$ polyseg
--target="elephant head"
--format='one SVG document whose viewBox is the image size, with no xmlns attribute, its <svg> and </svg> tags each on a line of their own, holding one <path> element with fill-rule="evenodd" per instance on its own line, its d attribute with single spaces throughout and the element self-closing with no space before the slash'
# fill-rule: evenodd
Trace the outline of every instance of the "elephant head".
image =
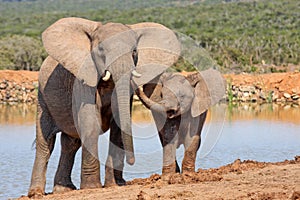
<svg viewBox="0 0 300 200">
<path fill-rule="evenodd" d="M 215 104 L 222 98 L 225 93 L 225 83 L 223 78 L 219 72 L 215 70 L 210 69 L 205 71 L 199 72 L 195 72 L 184 75 L 179 73 L 166 73 L 161 76 L 159 80 L 159 85 L 154 97 L 150 97 L 156 100 L 160 98 L 157 102 L 147 97 L 144 92 L 142 87 L 139 88 L 137 93 L 146 106 L 148 108 L 157 112 L 165 114 L 169 118 L 173 118 L 183 114 L 190 110 L 193 117 L 197 117 L 211 106 Z"/>
<path fill-rule="evenodd" d="M 130 110 L 130 82 L 133 76 L 136 83 L 141 85 L 159 75 L 168 67 L 176 61 L 180 52 L 180 45 L 174 33 L 162 25 L 154 23 L 143 23 L 132 25 L 127 25 L 115 23 L 100 24 L 102 23 L 79 18 L 64 18 L 57 21 L 43 32 L 42 37 L 44 46 L 49 55 L 62 65 L 80 81 L 84 85 L 91 88 L 96 88 L 103 81 L 107 81 L 111 78 L 115 85 L 115 92 L 113 96 L 116 100 L 119 109 L 112 112 L 117 113 L 119 118 L 119 123 L 122 134 L 127 163 L 134 164 L 131 123 Z M 90 99 L 95 99 L 92 95 L 96 95 L 96 89 L 94 94 L 89 92 Z"/>
</svg>

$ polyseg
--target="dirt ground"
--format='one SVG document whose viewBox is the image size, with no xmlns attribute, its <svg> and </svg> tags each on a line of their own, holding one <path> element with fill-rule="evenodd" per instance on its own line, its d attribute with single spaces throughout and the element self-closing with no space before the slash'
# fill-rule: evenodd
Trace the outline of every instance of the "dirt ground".
<svg viewBox="0 0 300 200">
<path fill-rule="evenodd" d="M 2 80 L 4 79 L 18 83 L 26 82 L 30 83 L 35 82 L 38 80 L 38 72 L 34 71 L 29 71 L 21 70 L 17 71 L 11 70 L 0 70 L 0 80 Z"/>
<path fill-rule="evenodd" d="M 205 170 L 201 169 L 194 173 L 182 174 L 176 174 L 163 177 L 155 173 L 151 177 L 144 179 L 135 179 L 129 182 L 127 186 L 116 187 L 87 190 L 78 190 L 60 194 L 49 194 L 44 196 L 43 199 L 54 200 L 74 200 L 87 199 L 91 200 L 102 199 L 133 199 L 142 200 L 165 199 L 212 199 L 216 200 L 239 199 L 264 200 L 275 199 L 291 199 L 293 200 L 300 199 L 300 156 L 296 156 L 294 160 L 273 163 L 259 162 L 247 160 L 245 161 L 237 160 L 231 164 L 214 169 L 209 169 Z M 18 200 L 27 200 L 27 197 L 22 197 Z"/>
</svg>

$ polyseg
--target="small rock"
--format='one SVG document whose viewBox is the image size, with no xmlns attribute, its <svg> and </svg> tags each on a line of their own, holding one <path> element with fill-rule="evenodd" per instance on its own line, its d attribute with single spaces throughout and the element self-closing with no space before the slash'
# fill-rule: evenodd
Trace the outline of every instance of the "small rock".
<svg viewBox="0 0 300 200">
<path fill-rule="evenodd" d="M 0 89 L 6 89 L 7 85 L 7 84 L 3 82 L 1 83 L 0 84 Z"/>
<path fill-rule="evenodd" d="M 7 82 L 7 89 L 9 89 L 9 90 L 13 88 L 13 83 L 11 82 Z"/>
<path fill-rule="evenodd" d="M 11 97 L 14 98 L 18 95 L 14 92 L 11 92 Z"/>
<path fill-rule="evenodd" d="M 248 92 L 244 92 L 243 95 L 245 97 L 249 97 L 250 95 L 250 93 Z"/>
<path fill-rule="evenodd" d="M 292 97 L 293 100 L 298 100 L 300 97 L 299 95 L 295 94 L 293 94 Z"/>
<path fill-rule="evenodd" d="M 243 92 L 253 93 L 255 91 L 255 87 L 253 86 L 240 86 L 239 90 Z"/>
<path fill-rule="evenodd" d="M 260 98 L 264 100 L 266 99 L 266 95 L 265 92 L 261 91 L 259 95 Z"/>
<path fill-rule="evenodd" d="M 284 97 L 288 99 L 292 97 L 291 96 L 290 94 L 285 92 L 283 95 Z"/>
</svg>

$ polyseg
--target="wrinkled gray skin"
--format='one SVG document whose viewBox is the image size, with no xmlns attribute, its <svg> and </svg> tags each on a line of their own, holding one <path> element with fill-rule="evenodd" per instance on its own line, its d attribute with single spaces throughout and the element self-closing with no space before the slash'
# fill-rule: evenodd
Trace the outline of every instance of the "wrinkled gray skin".
<svg viewBox="0 0 300 200">
<path fill-rule="evenodd" d="M 210 90 L 213 90 L 217 88 L 208 88 L 206 83 L 201 74 L 197 72 L 195 73 L 190 73 L 185 76 L 178 73 L 166 73 L 162 75 L 158 81 L 158 84 L 148 84 L 143 87 L 139 87 L 137 94 L 145 106 L 151 110 L 159 133 L 159 137 L 163 148 L 163 167 L 162 171 L 163 175 L 177 172 L 181 172 L 176 159 L 176 149 L 182 144 L 184 145 L 185 151 L 182 163 L 182 172 L 195 172 L 195 165 L 196 155 L 201 143 L 201 133 L 206 117 L 208 106 L 212 105 Z M 221 98 L 223 94 L 222 88 L 216 98 Z M 210 72 L 218 74 L 215 70 Z M 216 76 L 216 83 L 217 81 L 219 76 Z M 199 104 L 204 105 L 204 107 L 199 106 Z M 216 85 L 217 87 L 221 85 Z"/>
<path fill-rule="evenodd" d="M 45 193 L 47 163 L 54 147 L 56 133 L 61 132 L 61 155 L 57 171 L 55 176 L 53 192 L 61 192 L 76 189 L 71 180 L 71 174 L 75 155 L 78 149 L 82 146 L 81 181 L 80 188 L 95 188 L 102 187 L 100 180 L 100 164 L 98 158 L 98 136 L 111 128 L 109 153 L 106 164 L 105 185 L 125 184 L 121 171 L 123 169 L 125 154 L 127 163 L 134 164 L 131 124 L 131 113 L 132 91 L 130 84 L 133 75 L 139 76 L 138 72 L 134 73 L 138 57 L 137 51 L 144 45 L 157 43 L 159 48 L 166 41 L 170 43 L 166 38 L 174 38 L 170 30 L 161 25 L 153 23 L 144 23 L 133 25 L 126 25 L 114 23 L 110 23 L 103 25 L 99 22 L 95 22 L 79 18 L 64 18 L 56 22 L 43 33 L 43 43 L 49 55 L 43 63 L 40 70 L 39 77 L 38 110 L 36 128 L 36 155 L 32 173 L 31 183 L 28 194 L 29 197 L 39 197 Z M 140 61 L 147 64 L 147 59 L 160 61 L 157 55 L 153 58 L 145 51 L 140 49 Z M 155 36 L 157 31 L 141 29 L 145 27 L 157 27 L 162 30 L 162 42 Z M 176 56 L 170 54 L 169 63 L 165 61 L 164 66 L 170 65 L 176 60 Z M 164 69 L 156 71 L 146 78 L 153 78 L 159 75 Z M 138 85 L 145 83 L 141 77 Z M 107 79 L 107 71 L 112 75 Z M 142 72 L 148 70 L 141 68 Z M 169 57 L 164 54 L 164 59 Z"/>
</svg>

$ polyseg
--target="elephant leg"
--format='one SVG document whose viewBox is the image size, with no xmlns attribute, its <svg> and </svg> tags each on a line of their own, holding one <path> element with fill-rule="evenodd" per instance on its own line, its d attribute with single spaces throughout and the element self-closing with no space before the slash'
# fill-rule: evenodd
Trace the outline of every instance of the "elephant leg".
<svg viewBox="0 0 300 200">
<path fill-rule="evenodd" d="M 102 187 L 100 179 L 100 163 L 98 155 L 98 140 L 99 134 L 102 134 L 101 127 L 99 123 L 99 114 L 94 104 L 82 104 L 79 110 L 78 117 L 78 129 L 80 134 L 80 138 L 82 143 L 82 151 L 81 176 L 81 180 L 80 189 L 87 189 L 98 188 Z"/>
<path fill-rule="evenodd" d="M 176 151 L 178 143 L 178 138 L 177 125 L 175 121 L 174 120 L 170 120 L 168 119 L 164 127 L 160 132 L 160 136 L 161 142 L 163 146 L 163 165 L 162 174 L 166 174 L 173 173 L 180 171 L 178 168 L 179 168 L 178 164 L 176 160 Z"/>
<path fill-rule="evenodd" d="M 102 187 L 100 179 L 100 163 L 98 155 L 98 141 L 99 135 L 103 133 L 101 129 L 101 115 L 97 106 L 96 105 L 95 100 L 96 88 L 87 86 L 86 84 L 82 84 L 79 79 L 75 79 L 73 87 L 72 107 L 74 123 L 78 133 L 81 140 L 82 151 L 81 174 L 81 179 L 80 188 L 83 189 L 99 188 Z"/>
<path fill-rule="evenodd" d="M 200 136 L 196 135 L 198 136 L 193 136 L 193 137 L 189 143 L 189 144 L 185 146 L 185 150 L 184 157 L 182 163 L 182 172 L 194 172 L 195 170 L 195 163 L 197 152 L 200 146 Z"/>
<path fill-rule="evenodd" d="M 54 181 L 54 186 L 53 193 L 59 193 L 68 191 L 73 190 L 77 189 L 76 188 L 72 182 L 71 179 L 71 174 L 74 163 L 74 161 L 76 153 L 81 146 L 81 142 L 79 138 L 74 138 L 67 135 L 66 133 L 62 132 L 61 137 L 61 154 L 59 164 L 56 173 Z"/>
<path fill-rule="evenodd" d="M 182 172 L 194 172 L 195 170 L 195 164 L 197 152 L 200 146 L 201 140 L 201 133 L 205 120 L 206 116 L 206 112 L 197 117 L 190 120 L 190 128 L 184 142 L 185 151 L 184 156 L 182 163 Z"/>
<path fill-rule="evenodd" d="M 28 194 L 28 197 L 40 197 L 45 194 L 46 174 L 48 162 L 54 147 L 56 137 L 55 133 L 59 131 L 56 129 L 52 119 L 48 112 L 45 109 L 44 112 L 39 104 L 37 107 L 38 112 L 36 124 L 36 152 L 34 164 L 32 172 L 31 183 Z"/>
<path fill-rule="evenodd" d="M 126 182 L 123 178 L 123 173 L 124 163 L 125 153 L 122 139 L 121 135 L 121 131 L 119 127 L 114 120 L 112 120 L 111 125 L 110 133 L 110 137 L 109 150 L 105 168 L 105 187 L 107 187 L 117 185 L 124 185 L 127 183 Z"/>
<path fill-rule="evenodd" d="M 173 143 L 169 143 L 163 147 L 163 165 L 162 174 L 164 174 L 175 173 L 178 165 L 176 161 L 175 155 L 176 155 L 176 145 Z"/>
<path fill-rule="evenodd" d="M 126 185 L 126 182 L 123 177 L 123 173 L 125 156 L 125 152 L 124 147 L 121 130 L 118 124 L 116 122 L 114 118 L 111 122 L 110 127 L 110 135 L 109 150 L 105 168 L 105 187 L 113 186 L 117 185 L 121 186 Z M 133 95 L 131 95 L 130 100 L 130 115 L 132 115 L 132 109 Z"/>
<path fill-rule="evenodd" d="M 81 182 L 80 189 L 87 189 L 98 188 L 102 187 L 100 179 L 100 163 L 98 158 L 98 154 L 96 155 L 93 154 L 95 153 L 91 153 L 89 149 L 84 145 L 82 145 L 82 165 L 81 178 Z M 96 138 L 96 141 L 98 141 L 98 138 Z"/>
</svg>

